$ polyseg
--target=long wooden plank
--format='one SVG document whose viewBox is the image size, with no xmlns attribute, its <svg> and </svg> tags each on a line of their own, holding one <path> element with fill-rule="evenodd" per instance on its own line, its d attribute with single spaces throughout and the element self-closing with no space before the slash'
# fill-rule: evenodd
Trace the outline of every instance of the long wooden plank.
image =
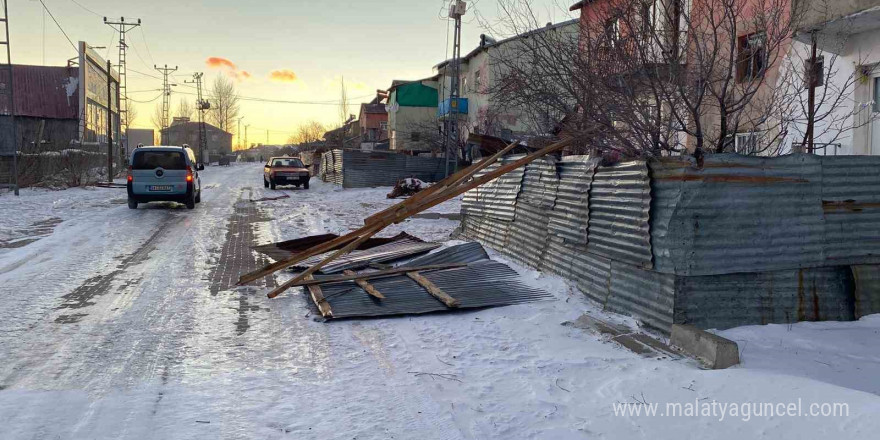
<svg viewBox="0 0 880 440">
<path fill-rule="evenodd" d="M 273 298 L 309 274 L 313 273 L 334 259 L 349 252 L 362 242 L 371 237 L 392 223 L 396 223 L 448 200 L 525 165 L 541 157 L 559 150 L 570 144 L 574 139 L 568 138 L 555 143 L 515 161 L 504 165 L 493 171 L 466 183 L 462 183 L 426 200 L 409 211 L 397 214 L 394 218 L 385 218 L 374 224 L 365 226 L 338 239 L 344 242 L 354 239 L 351 243 L 300 275 L 278 287 L 269 293 L 269 297 Z M 291 263 L 279 267 L 275 264 L 254 272 L 248 275 L 261 274 L 252 279 L 257 279 L 301 261 L 303 257 Z M 319 252 L 311 250 L 298 254 L 310 256 L 325 252 L 325 249 Z M 324 248 L 333 242 L 315 248 Z M 244 275 L 240 280 L 244 279 Z"/>
<path fill-rule="evenodd" d="M 285 259 L 268 265 L 262 268 L 240 276 L 237 285 L 242 285 L 259 279 L 278 271 L 291 266 L 313 256 L 318 255 L 335 250 L 356 238 L 370 227 L 365 226 L 348 234 L 311 248 Z"/>
<path fill-rule="evenodd" d="M 318 308 L 323 318 L 332 318 L 332 311 L 329 304 L 324 297 L 321 287 L 318 285 L 309 285 L 308 288 L 313 301 Z M 311 275 L 308 279 L 313 279 Z"/>
<path fill-rule="evenodd" d="M 449 263 L 445 264 L 411 267 L 403 267 L 365 273 L 355 273 L 351 275 L 346 274 L 321 277 L 320 279 L 304 279 L 294 283 L 291 287 L 314 285 L 333 283 L 358 280 L 367 280 L 391 276 L 413 271 L 424 272 L 451 269 L 464 267 L 468 265 L 464 263 Z"/>
<path fill-rule="evenodd" d="M 380 292 L 371 284 L 365 280 L 361 279 L 354 279 L 355 283 L 360 287 L 368 294 L 376 298 L 381 299 L 385 299 L 385 296 Z M 349 275 L 357 275 L 357 273 L 351 270 L 345 270 L 342 274 Z"/>
<path fill-rule="evenodd" d="M 460 301 L 450 296 L 429 280 L 416 271 L 406 273 L 407 276 L 415 281 L 433 296 L 442 302 L 448 307 L 452 308 L 456 308 L 460 306 Z"/>
<path fill-rule="evenodd" d="M 313 274 L 327 264 L 340 256 L 344 255 L 355 249 L 361 244 L 378 232 L 382 228 L 375 228 L 350 243 L 341 249 L 338 250 L 318 263 L 286 282 L 272 290 L 267 296 L 270 298 L 274 298 L 287 289 L 293 286 L 298 282 Z"/>
</svg>

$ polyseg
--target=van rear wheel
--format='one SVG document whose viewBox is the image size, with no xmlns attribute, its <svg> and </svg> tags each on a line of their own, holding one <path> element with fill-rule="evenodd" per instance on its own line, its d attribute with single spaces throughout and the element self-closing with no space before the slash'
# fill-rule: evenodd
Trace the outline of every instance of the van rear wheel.
<svg viewBox="0 0 880 440">
<path fill-rule="evenodd" d="M 191 195 L 189 199 L 185 201 L 186 208 L 191 210 L 195 208 L 195 203 L 196 205 L 195 198 L 195 194 Z"/>
<path fill-rule="evenodd" d="M 128 199 L 128 205 L 129 209 L 137 209 L 138 206 L 138 202 L 132 199 Z"/>
<path fill-rule="evenodd" d="M 265 178 L 264 176 L 264 188 L 268 188 L 269 187 L 269 183 Z"/>
</svg>

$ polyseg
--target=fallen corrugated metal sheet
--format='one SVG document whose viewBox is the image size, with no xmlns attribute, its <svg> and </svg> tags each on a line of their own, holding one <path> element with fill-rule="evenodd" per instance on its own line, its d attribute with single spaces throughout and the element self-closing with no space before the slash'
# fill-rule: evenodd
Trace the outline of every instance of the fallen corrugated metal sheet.
<svg viewBox="0 0 880 440">
<path fill-rule="evenodd" d="M 652 268 L 651 238 L 649 229 L 651 201 L 651 188 L 647 165 L 642 161 L 632 161 L 609 167 L 600 167 L 594 174 L 589 197 L 589 209 L 588 248 L 591 252 L 613 260 L 625 262 L 644 268 Z"/>
<path fill-rule="evenodd" d="M 365 250 L 357 250 L 338 258 L 321 268 L 322 273 L 329 274 L 365 267 L 372 263 L 383 263 L 397 260 L 422 253 L 426 253 L 441 246 L 437 243 L 427 243 L 408 238 Z M 328 253 L 315 256 L 298 263 L 296 267 L 303 268 L 316 265 L 332 253 Z"/>
<path fill-rule="evenodd" d="M 286 259 L 297 253 L 304 251 L 314 246 L 330 241 L 339 237 L 337 234 L 324 234 L 320 235 L 310 236 L 268 244 L 253 247 L 253 249 L 278 261 Z M 358 250 L 364 250 L 402 240 L 423 241 L 415 237 L 404 232 L 393 237 L 385 238 L 374 237 L 367 240 L 356 248 Z"/>
<path fill-rule="evenodd" d="M 852 295 L 852 285 L 848 267 L 841 266 L 752 273 L 683 277 L 677 277 L 675 305 L 675 323 L 693 325 L 702 329 L 710 328 L 723 329 L 745 325 L 759 325 L 773 323 L 791 323 L 801 321 L 849 321 L 854 319 Z"/>
<path fill-rule="evenodd" d="M 470 263 L 485 259 L 490 259 L 484 248 L 478 242 L 469 242 L 459 245 L 445 248 L 400 264 L 412 267 L 429 266 L 447 263 Z"/>
<path fill-rule="evenodd" d="M 785 156 L 771 159 L 725 154 L 707 156 L 702 170 L 692 166 L 692 160 L 679 158 L 652 163 L 652 204 L 651 228 L 655 270 L 682 275 L 703 275 L 780 270 L 823 265 L 824 222 L 821 201 L 821 170 L 819 158 L 812 155 Z"/>
<path fill-rule="evenodd" d="M 490 217 L 511 222 L 515 215 L 515 206 L 521 187 L 525 168 L 521 167 L 467 192 L 463 194 L 461 212 L 464 214 L 483 217 Z M 506 157 L 491 165 L 474 176 L 478 178 L 495 170 L 501 166 L 516 160 L 523 156 Z"/>
<path fill-rule="evenodd" d="M 825 218 L 825 259 L 832 264 L 855 264 L 880 263 L 880 156 L 829 156 L 821 157 L 822 171 L 822 207 Z"/>
<path fill-rule="evenodd" d="M 500 249 L 506 256 L 533 268 L 540 268 L 547 245 L 548 229 L 548 210 L 537 206 L 533 206 L 525 201 L 519 201 L 516 205 L 514 221 L 510 225 L 506 246 Z"/>
<path fill-rule="evenodd" d="M 553 299 L 552 295 L 542 290 L 529 287 L 521 282 L 517 273 L 502 263 L 483 259 L 461 268 L 423 273 L 422 275 L 446 293 L 460 302 L 459 309 L 490 307 Z M 330 307 L 333 318 L 342 318 L 417 314 L 456 310 L 449 308 L 428 293 L 414 281 L 404 276 L 397 276 L 368 281 L 386 297 L 380 300 L 369 295 L 353 282 L 322 285 L 323 295 Z"/>
<path fill-rule="evenodd" d="M 612 260 L 610 264 L 610 280 L 609 293 L 606 305 L 607 310 L 636 317 L 649 327 L 667 334 L 671 332 L 675 302 L 675 276 L 650 270 L 645 270 L 629 264 Z"/>
<path fill-rule="evenodd" d="M 851 267 L 854 283 L 854 318 L 859 319 L 864 316 L 872 314 L 880 313 L 880 265 L 856 265 Z"/>
<path fill-rule="evenodd" d="M 591 160 L 588 156 L 573 156 L 557 163 L 557 167 L 559 178 L 554 206 L 550 212 L 548 226 L 550 234 L 554 235 L 574 244 L 587 244 L 587 230 L 589 222 L 589 193 L 598 159 Z"/>
<path fill-rule="evenodd" d="M 557 187 L 559 182 L 554 158 L 542 158 L 534 161 L 527 165 L 523 175 L 521 190 L 518 197 L 517 202 L 523 201 L 529 204 L 546 210 L 551 208 L 555 205 Z"/>
</svg>

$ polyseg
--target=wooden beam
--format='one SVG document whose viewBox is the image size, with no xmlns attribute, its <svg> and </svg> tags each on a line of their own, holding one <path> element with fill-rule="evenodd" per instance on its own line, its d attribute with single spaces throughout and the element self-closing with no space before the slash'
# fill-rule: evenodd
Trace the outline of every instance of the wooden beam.
<svg viewBox="0 0 880 440">
<path fill-rule="evenodd" d="M 314 285 L 333 283 L 358 280 L 366 280 L 386 277 L 414 271 L 424 272 L 460 268 L 468 265 L 464 263 L 450 263 L 425 266 L 409 267 L 403 267 L 379 271 L 364 273 L 355 273 L 351 275 L 344 274 L 340 275 L 326 276 L 319 279 L 305 279 L 298 281 L 290 286 L 291 287 Z"/>
<path fill-rule="evenodd" d="M 312 299 L 318 308 L 323 318 L 332 318 L 332 312 L 329 304 L 324 297 L 321 287 L 317 285 L 311 285 L 307 287 L 310 293 Z M 311 274 L 307 278 L 312 279 Z"/>
<path fill-rule="evenodd" d="M 373 285 L 366 281 L 361 279 L 354 279 L 355 283 L 360 287 L 367 293 L 372 296 L 379 299 L 385 299 L 385 296 L 376 289 Z M 351 270 L 346 270 L 342 273 L 349 276 L 353 275 L 357 276 L 357 273 Z"/>
<path fill-rule="evenodd" d="M 407 276 L 415 281 L 433 296 L 442 302 L 448 307 L 452 308 L 456 308 L 460 306 L 460 301 L 450 296 L 429 280 L 416 271 L 406 273 Z"/>
</svg>

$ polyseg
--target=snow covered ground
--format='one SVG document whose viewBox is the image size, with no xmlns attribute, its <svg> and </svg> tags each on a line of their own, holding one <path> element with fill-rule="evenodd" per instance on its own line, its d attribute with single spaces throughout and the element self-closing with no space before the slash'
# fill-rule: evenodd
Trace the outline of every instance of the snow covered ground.
<svg viewBox="0 0 880 440">
<path fill-rule="evenodd" d="M 235 221 L 247 206 L 257 206 L 254 240 L 263 243 L 325 232 L 344 232 L 360 225 L 365 216 L 393 203 L 385 198 L 388 188 L 348 190 L 313 180 L 311 190 L 264 190 L 258 164 L 237 164 L 229 168 L 211 167 L 203 173 L 204 199 L 194 212 L 170 204 L 151 204 L 132 212 L 124 204 L 124 189 L 24 190 L 21 198 L 0 195 L 0 439 L 192 439 L 215 438 L 475 439 L 688 438 L 735 439 L 875 438 L 880 429 L 880 315 L 852 323 L 803 323 L 795 325 L 746 327 L 720 332 L 739 343 L 744 364 L 724 371 L 703 371 L 689 361 L 651 360 L 640 357 L 599 336 L 562 324 L 586 313 L 609 317 L 559 279 L 514 265 L 528 282 L 551 291 L 558 300 L 455 314 L 317 323 L 303 294 L 293 291 L 271 301 L 256 287 L 210 291 L 216 262 L 238 235 Z M 389 228 L 386 235 L 405 230 L 424 239 L 445 240 L 457 221 L 417 219 Z M 780 415 L 730 414 L 731 404 L 799 404 L 799 416 Z M 713 402 L 726 405 L 727 414 L 670 417 L 667 402 L 705 408 Z M 848 404 L 847 416 L 810 417 L 810 404 Z M 658 403 L 657 415 L 615 415 L 615 410 L 646 410 Z M 434 212 L 458 212 L 458 200 L 435 207 Z M 248 201 L 284 194 L 291 198 L 257 202 Z"/>
</svg>

